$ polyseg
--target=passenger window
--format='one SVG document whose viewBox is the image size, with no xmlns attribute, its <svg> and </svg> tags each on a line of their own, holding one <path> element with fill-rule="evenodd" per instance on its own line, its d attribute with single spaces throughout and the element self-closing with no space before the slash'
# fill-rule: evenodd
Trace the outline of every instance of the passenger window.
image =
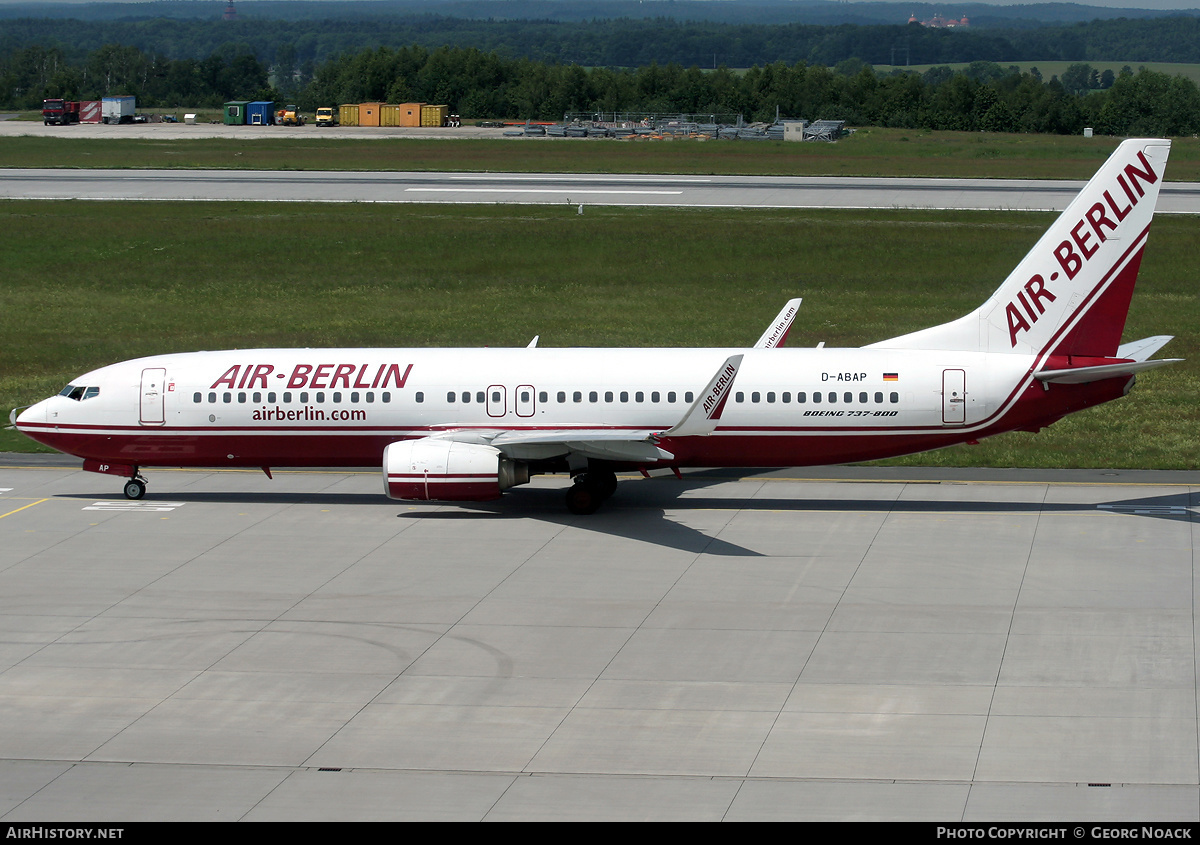
<svg viewBox="0 0 1200 845">
<path fill-rule="evenodd" d="M 660 393 L 656 391 L 651 393 L 651 403 L 660 403 Z"/>
<path fill-rule="evenodd" d="M 635 393 L 635 402 L 639 403 L 644 402 L 645 395 L 643 391 L 639 391 Z"/>
<path fill-rule="evenodd" d="M 367 403 L 374 403 L 374 395 L 373 391 L 368 391 L 365 395 L 365 399 Z"/>
<path fill-rule="evenodd" d="M 302 403 L 308 403 L 309 399 L 309 395 L 307 391 L 302 391 L 299 395 L 299 401 Z"/>
<path fill-rule="evenodd" d="M 774 403 L 776 400 L 776 394 L 773 392 L 768 392 L 766 395 L 766 401 L 769 403 Z"/>
<path fill-rule="evenodd" d="M 791 393 L 786 391 L 781 394 L 781 399 L 782 403 L 787 404 L 791 402 Z"/>
<path fill-rule="evenodd" d="M 485 391 L 476 391 L 476 402 L 480 404 L 484 404 L 486 397 Z"/>
<path fill-rule="evenodd" d="M 745 400 L 744 393 L 739 391 L 734 394 L 735 402 L 739 403 L 743 403 Z"/>
<path fill-rule="evenodd" d="M 629 393 L 626 391 L 622 391 L 620 394 L 620 402 L 625 403 L 629 402 Z"/>
<path fill-rule="evenodd" d="M 573 402 L 578 403 L 582 402 L 582 391 L 575 391 L 572 396 Z M 498 399 L 499 395 L 498 393 L 493 395 Z"/>
<path fill-rule="evenodd" d="M 589 394 L 589 402 L 594 403 L 598 402 L 599 398 L 598 392 L 592 390 Z"/>
<path fill-rule="evenodd" d="M 214 392 L 210 392 L 208 395 L 208 403 L 217 403 L 217 394 Z M 274 401 L 273 399 L 270 401 Z"/>
<path fill-rule="evenodd" d="M 471 399 L 471 393 L 467 391 L 462 391 L 462 403 L 466 404 L 470 403 Z"/>
<path fill-rule="evenodd" d="M 797 392 L 796 398 L 797 404 L 803 404 L 807 402 L 807 396 L 806 392 Z M 815 396 L 818 394 L 814 394 L 814 398 Z"/>
<path fill-rule="evenodd" d="M 352 392 L 350 396 L 350 401 L 353 403 L 359 403 L 359 392 Z M 302 394 L 302 400 L 300 401 L 305 401 Z"/>
<path fill-rule="evenodd" d="M 814 392 L 812 398 L 814 403 L 820 403 L 822 400 L 822 394 L 819 392 Z"/>
<path fill-rule="evenodd" d="M 829 403 L 836 403 L 837 399 L 837 395 L 836 392 L 828 392 L 827 398 Z"/>
<path fill-rule="evenodd" d="M 761 394 L 756 391 L 751 393 L 751 399 L 752 403 L 759 403 L 761 399 Z"/>
<path fill-rule="evenodd" d="M 693 392 L 689 391 L 685 393 L 685 402 L 690 403 L 694 402 L 694 396 Z"/>
<path fill-rule="evenodd" d="M 423 403 L 424 399 L 424 394 L 421 390 L 415 393 L 415 402 L 419 403 Z"/>
<path fill-rule="evenodd" d="M 456 400 L 456 394 L 452 391 L 447 392 L 447 403 L 453 404 Z"/>
<path fill-rule="evenodd" d="M 891 403 L 896 404 L 899 400 L 899 396 L 897 392 L 891 392 L 889 398 Z"/>
<path fill-rule="evenodd" d="M 255 392 L 252 396 L 253 403 L 258 404 L 262 402 L 262 394 L 259 392 Z"/>
<path fill-rule="evenodd" d="M 194 403 L 200 403 L 202 400 L 202 395 L 200 392 L 196 392 L 193 399 Z"/>
<path fill-rule="evenodd" d="M 539 401 L 544 404 L 548 402 L 548 394 L 545 390 L 538 393 Z"/>
<path fill-rule="evenodd" d="M 566 403 L 566 393 L 563 391 L 559 391 L 556 396 L 557 402 L 562 403 Z"/>
<path fill-rule="evenodd" d="M 232 402 L 232 394 L 229 392 L 225 392 L 223 395 L 223 403 L 228 404 Z"/>
<path fill-rule="evenodd" d="M 381 401 L 384 403 L 390 403 L 391 399 L 391 395 L 389 391 L 384 391 L 381 395 Z"/>
<path fill-rule="evenodd" d="M 611 391 L 605 391 L 605 403 L 612 403 L 614 400 L 614 393 Z"/>
<path fill-rule="evenodd" d="M 853 403 L 853 394 L 850 392 L 845 392 L 843 395 L 843 401 L 848 404 Z"/>
<path fill-rule="evenodd" d="M 672 404 L 677 402 L 677 395 L 675 391 L 671 391 L 667 393 L 667 402 Z"/>
<path fill-rule="evenodd" d="M 881 405 L 884 401 L 884 396 L 882 392 L 876 392 L 874 395 L 874 402 Z"/>
<path fill-rule="evenodd" d="M 237 398 L 238 403 L 246 403 L 247 394 L 244 392 L 239 392 L 238 395 L 238 400 Z"/>
</svg>

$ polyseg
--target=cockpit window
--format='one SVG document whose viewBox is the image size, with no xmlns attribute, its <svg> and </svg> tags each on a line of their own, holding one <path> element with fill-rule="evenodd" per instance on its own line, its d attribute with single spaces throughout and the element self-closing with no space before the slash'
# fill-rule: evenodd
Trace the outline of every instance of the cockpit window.
<svg viewBox="0 0 1200 845">
<path fill-rule="evenodd" d="M 99 395 L 100 388 L 95 386 L 87 387 L 89 386 L 68 385 L 58 394 L 76 401 L 80 401 L 92 398 Z"/>
</svg>

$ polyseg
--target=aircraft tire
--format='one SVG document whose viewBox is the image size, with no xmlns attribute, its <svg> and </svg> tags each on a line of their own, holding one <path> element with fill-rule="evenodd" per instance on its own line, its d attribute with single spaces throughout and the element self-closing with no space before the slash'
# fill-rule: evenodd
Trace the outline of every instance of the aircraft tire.
<svg viewBox="0 0 1200 845">
<path fill-rule="evenodd" d="M 146 492 L 146 484 L 139 479 L 130 479 L 124 486 L 123 491 L 126 498 L 132 500 L 139 500 L 143 498 Z"/>
<path fill-rule="evenodd" d="M 585 481 L 574 484 L 566 492 L 566 504 L 569 511 L 576 515 L 590 515 L 598 509 L 603 499 L 600 491 L 594 486 Z"/>
</svg>

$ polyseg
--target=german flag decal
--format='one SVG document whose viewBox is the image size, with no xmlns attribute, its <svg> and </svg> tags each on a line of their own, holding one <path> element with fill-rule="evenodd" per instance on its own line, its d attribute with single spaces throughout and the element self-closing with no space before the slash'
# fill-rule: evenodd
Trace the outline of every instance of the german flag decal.
<svg viewBox="0 0 1200 845">
<path fill-rule="evenodd" d="M 898 373 L 883 373 L 883 380 L 886 382 L 894 382 L 898 381 Z"/>
</svg>

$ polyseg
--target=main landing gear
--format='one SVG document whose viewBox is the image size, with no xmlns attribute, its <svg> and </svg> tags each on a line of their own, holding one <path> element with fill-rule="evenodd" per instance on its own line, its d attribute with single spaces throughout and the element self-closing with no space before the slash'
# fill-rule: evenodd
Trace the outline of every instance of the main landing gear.
<svg viewBox="0 0 1200 845">
<path fill-rule="evenodd" d="M 566 492 L 566 504 L 569 511 L 577 515 L 586 515 L 594 513 L 604 501 L 616 491 L 618 483 L 614 471 L 606 469 L 590 469 L 574 476 L 572 487 Z"/>
</svg>

